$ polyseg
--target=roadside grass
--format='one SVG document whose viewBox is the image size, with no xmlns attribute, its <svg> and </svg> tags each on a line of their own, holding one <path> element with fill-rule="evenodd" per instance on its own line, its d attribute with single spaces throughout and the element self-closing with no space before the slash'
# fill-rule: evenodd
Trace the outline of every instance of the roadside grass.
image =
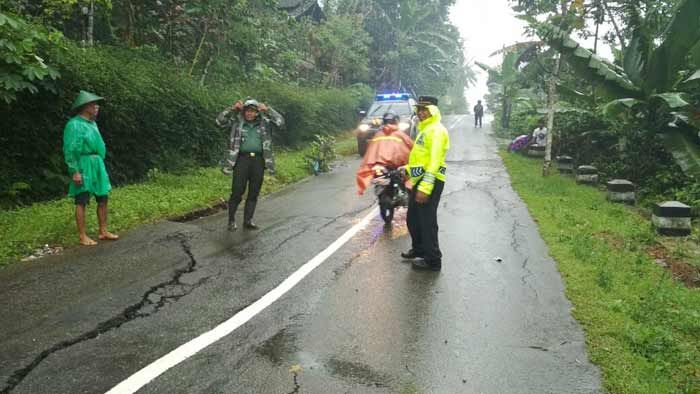
<svg viewBox="0 0 700 394">
<path fill-rule="evenodd" d="M 150 172 L 147 180 L 141 183 L 114 188 L 110 194 L 109 229 L 114 232 L 122 232 L 138 226 L 184 215 L 193 211 L 220 206 L 227 200 L 231 189 L 231 178 L 222 174 L 219 168 L 195 168 L 176 174 L 165 173 L 154 170 Z M 74 219 L 74 207 L 70 198 L 36 204 L 9 211 L 0 211 L 0 268 L 13 263 L 45 244 L 52 246 L 77 246 L 77 238 Z M 311 171 L 304 158 L 309 149 L 285 150 L 276 153 L 277 174 L 273 177 L 266 175 L 261 193 L 265 195 L 279 190 L 310 175 Z M 356 152 L 355 138 L 350 132 L 337 136 L 336 150 L 342 155 L 349 155 Z M 96 204 L 91 200 L 86 222 L 89 234 L 96 237 L 97 221 L 95 212 Z"/>
<path fill-rule="evenodd" d="M 577 185 L 573 179 L 556 175 L 541 177 L 541 161 L 503 152 L 502 156 L 516 190 L 527 205 L 543 236 L 565 282 L 567 295 L 574 305 L 573 314 L 585 330 L 588 351 L 592 361 L 602 369 L 606 389 L 611 393 L 700 393 L 700 291 L 686 287 L 673 279 L 672 274 L 658 265 L 649 254 L 649 249 L 673 241 L 653 234 L 648 219 L 644 219 L 635 209 L 607 202 L 603 193 L 595 188 Z"/>
</svg>

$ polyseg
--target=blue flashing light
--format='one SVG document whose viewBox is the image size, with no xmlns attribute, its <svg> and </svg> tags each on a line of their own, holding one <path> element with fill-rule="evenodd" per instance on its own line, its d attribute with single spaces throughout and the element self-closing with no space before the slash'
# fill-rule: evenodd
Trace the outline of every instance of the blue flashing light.
<svg viewBox="0 0 700 394">
<path fill-rule="evenodd" d="M 386 93 L 384 94 L 378 94 L 376 97 L 376 101 L 388 101 L 407 100 L 411 97 L 409 93 Z"/>
</svg>

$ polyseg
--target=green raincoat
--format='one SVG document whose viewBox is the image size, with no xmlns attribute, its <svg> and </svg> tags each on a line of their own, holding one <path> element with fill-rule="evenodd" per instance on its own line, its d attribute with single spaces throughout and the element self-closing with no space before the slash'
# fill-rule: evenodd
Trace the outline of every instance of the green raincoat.
<svg viewBox="0 0 700 394">
<path fill-rule="evenodd" d="M 105 144 L 95 122 L 87 120 L 78 115 L 70 119 L 64 129 L 63 149 L 65 161 L 68 167 L 69 176 L 71 177 L 77 172 L 81 173 L 83 180 L 82 185 L 78 186 L 71 180 L 68 194 L 72 197 L 84 192 L 99 196 L 107 196 L 111 188 L 110 180 L 104 162 L 106 151 Z"/>
</svg>

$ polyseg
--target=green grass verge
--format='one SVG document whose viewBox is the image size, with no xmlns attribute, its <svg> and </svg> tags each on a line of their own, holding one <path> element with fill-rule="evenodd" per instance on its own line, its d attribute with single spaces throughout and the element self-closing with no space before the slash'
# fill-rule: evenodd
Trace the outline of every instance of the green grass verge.
<svg viewBox="0 0 700 394">
<path fill-rule="evenodd" d="M 528 206 L 535 219 L 565 282 L 567 295 L 574 305 L 573 314 L 585 330 L 590 358 L 603 371 L 605 387 L 612 393 L 700 393 L 700 291 L 686 288 L 672 279 L 670 273 L 657 265 L 648 254 L 648 249 L 658 241 L 650 228 L 650 223 L 629 207 L 608 203 L 603 193 L 594 188 L 576 185 L 574 180 L 556 175 L 545 178 L 541 177 L 541 162 L 518 155 L 503 153 L 503 158 L 515 189 Z"/>
<path fill-rule="evenodd" d="M 196 168 L 181 174 L 168 174 L 152 170 L 146 182 L 114 188 L 110 195 L 110 229 L 115 232 L 122 232 L 143 224 L 152 223 L 200 209 L 214 206 L 229 198 L 231 187 L 231 178 L 222 174 L 218 168 Z M 0 267 L 6 266 L 31 253 L 43 244 L 71 246 L 77 244 L 74 219 L 74 206 L 69 198 L 37 204 L 10 211 L 0 211 Z M 289 184 L 309 176 L 310 170 L 304 159 L 309 149 L 285 151 L 276 153 L 277 173 L 275 177 L 266 176 L 261 193 L 265 195 L 278 190 Z M 337 138 L 336 150 L 342 155 L 348 155 L 356 152 L 356 140 L 352 134 L 343 134 Z M 87 218 L 88 234 L 96 234 L 97 222 L 94 210 L 96 204 L 92 200 Z"/>
</svg>

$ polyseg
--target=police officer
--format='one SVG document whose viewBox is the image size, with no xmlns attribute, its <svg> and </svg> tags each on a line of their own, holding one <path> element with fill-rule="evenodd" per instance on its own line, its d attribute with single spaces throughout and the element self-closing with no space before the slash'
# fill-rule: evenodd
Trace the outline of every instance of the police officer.
<svg viewBox="0 0 700 394">
<path fill-rule="evenodd" d="M 409 259 L 423 258 L 420 260 L 414 260 L 413 265 L 414 269 L 440 271 L 442 264 L 442 254 L 439 247 L 438 236 L 437 210 L 444 185 L 446 170 L 445 158 L 449 147 L 449 135 L 447 130 L 441 123 L 441 115 L 437 106 L 438 102 L 437 98 L 429 96 L 421 96 L 418 101 L 417 114 L 420 121 L 418 125 L 418 134 L 410 154 L 407 169 L 413 185 L 409 199 L 407 218 L 407 224 L 412 240 L 412 248 L 407 252 L 401 254 L 402 258 Z"/>
<path fill-rule="evenodd" d="M 225 173 L 233 175 L 231 196 L 229 200 L 229 210 L 228 231 L 236 231 L 235 213 L 247 188 L 248 190 L 244 212 L 244 228 L 250 230 L 257 230 L 258 226 L 252 221 L 258 198 L 263 183 L 265 167 L 274 176 L 275 167 L 272 149 L 272 143 L 271 122 L 280 128 L 285 121 L 280 114 L 263 104 L 253 99 L 248 99 L 244 102 L 238 101 L 219 115 L 216 120 L 217 126 L 231 129 L 228 153 L 222 168 Z"/>
</svg>

